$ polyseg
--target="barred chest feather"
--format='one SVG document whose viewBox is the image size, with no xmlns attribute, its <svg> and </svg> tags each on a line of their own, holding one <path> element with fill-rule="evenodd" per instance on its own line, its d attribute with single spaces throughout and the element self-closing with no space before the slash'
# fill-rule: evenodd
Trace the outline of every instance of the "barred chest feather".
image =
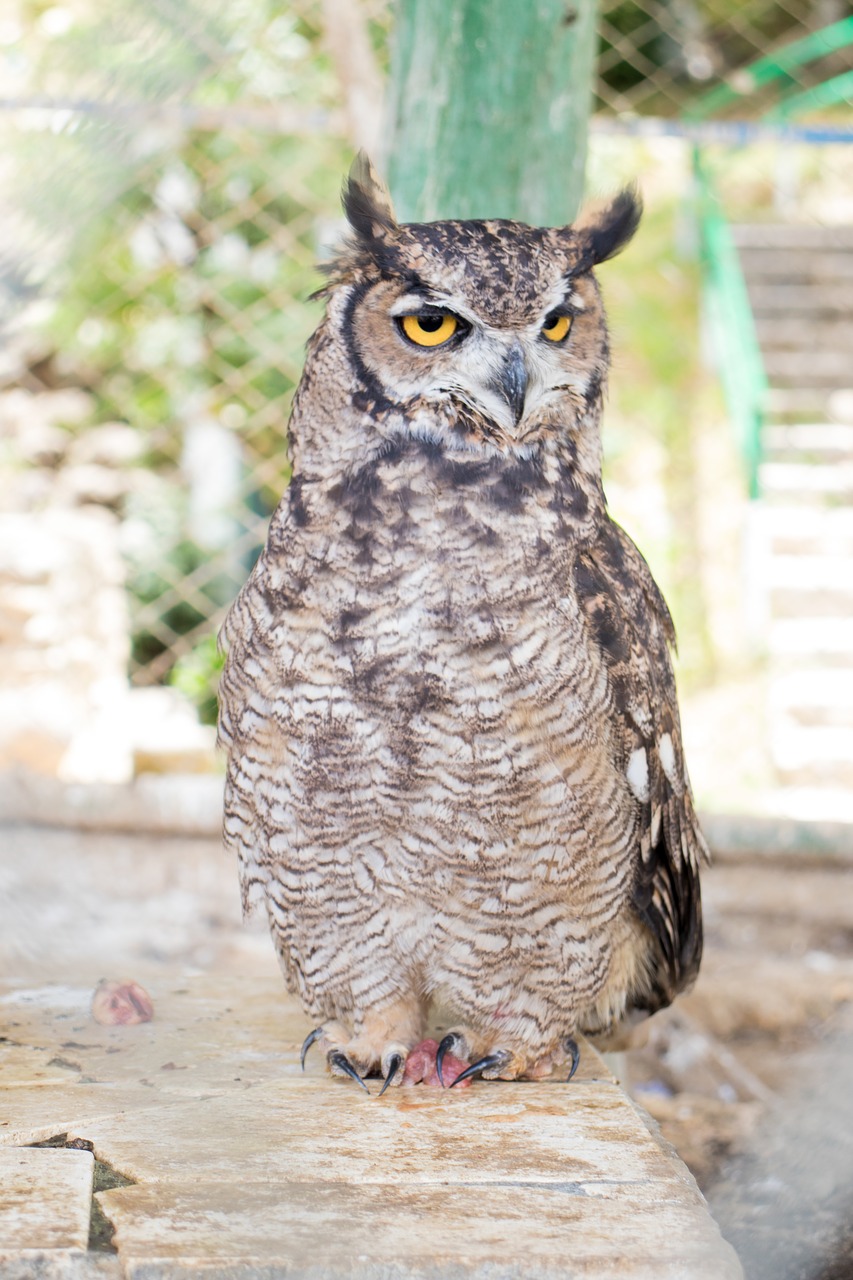
<svg viewBox="0 0 853 1280">
<path fill-rule="evenodd" d="M 265 565 L 256 582 L 264 597 L 266 662 L 255 687 L 282 742 L 290 830 L 278 846 L 283 860 L 313 864 L 322 849 L 363 869 L 365 891 L 380 881 L 394 892 L 416 885 L 438 901 L 451 889 L 483 899 L 483 875 L 495 878 L 500 893 L 527 905 L 535 882 L 563 883 L 580 904 L 595 895 L 598 911 L 613 912 L 614 892 L 601 893 L 602 881 L 617 882 L 620 899 L 629 892 L 631 876 L 619 875 L 635 840 L 634 807 L 621 764 L 606 670 L 574 591 L 573 567 L 579 544 L 592 535 L 597 516 L 560 457 L 541 455 L 528 460 L 452 458 L 429 444 L 408 439 L 338 485 L 301 483 L 274 523 Z"/>
</svg>

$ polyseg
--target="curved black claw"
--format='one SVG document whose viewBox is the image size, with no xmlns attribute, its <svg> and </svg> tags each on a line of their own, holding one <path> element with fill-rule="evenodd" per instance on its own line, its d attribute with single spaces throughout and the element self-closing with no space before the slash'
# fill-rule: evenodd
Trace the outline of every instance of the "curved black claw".
<svg viewBox="0 0 853 1280">
<path fill-rule="evenodd" d="M 453 1088 L 465 1079 L 470 1078 L 492 1068 L 505 1066 L 510 1056 L 504 1051 L 498 1051 L 484 1057 L 472 1064 L 456 1078 L 449 1087 Z"/>
<path fill-rule="evenodd" d="M 398 1053 L 394 1053 L 390 1060 L 386 1077 L 378 1096 L 382 1096 L 391 1083 L 393 1078 L 402 1065 L 403 1061 L 402 1056 Z"/>
<path fill-rule="evenodd" d="M 572 1079 L 578 1068 L 580 1060 L 580 1051 L 576 1041 L 572 1038 L 567 1038 L 564 1044 L 565 1049 L 568 1051 L 571 1057 L 571 1068 L 566 1080 L 566 1084 Z"/>
<path fill-rule="evenodd" d="M 449 1087 L 444 1085 L 442 1070 L 442 1066 L 445 1055 L 449 1052 L 455 1053 L 461 1047 L 462 1039 L 457 1033 L 451 1032 L 444 1036 L 438 1046 L 436 1053 L 436 1071 L 442 1088 Z"/>
<path fill-rule="evenodd" d="M 313 1030 L 306 1038 L 302 1046 L 300 1056 L 301 1067 L 304 1072 L 305 1066 L 305 1062 L 307 1054 L 312 1045 L 322 1036 L 324 1028 L 321 1026 Z"/>
<path fill-rule="evenodd" d="M 330 1066 L 336 1068 L 356 1081 L 366 1092 L 370 1092 L 366 1085 L 361 1077 L 342 1051 L 338 1050 L 332 1050 L 327 1055 L 327 1060 Z"/>
</svg>

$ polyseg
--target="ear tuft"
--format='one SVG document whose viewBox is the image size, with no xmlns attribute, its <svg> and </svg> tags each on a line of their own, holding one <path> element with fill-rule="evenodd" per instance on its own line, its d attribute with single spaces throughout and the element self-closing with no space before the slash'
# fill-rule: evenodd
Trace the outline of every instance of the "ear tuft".
<svg viewBox="0 0 853 1280">
<path fill-rule="evenodd" d="M 360 239 L 367 241 L 381 239 L 398 228 L 389 192 L 378 176 L 375 168 L 363 149 L 355 157 L 342 192 L 343 207 L 348 221 Z"/>
<path fill-rule="evenodd" d="M 579 235 L 585 250 L 584 257 L 591 267 L 615 256 L 627 245 L 637 230 L 643 211 L 642 200 L 636 188 L 632 187 L 622 191 L 607 206 L 584 215 L 574 229 Z"/>
</svg>

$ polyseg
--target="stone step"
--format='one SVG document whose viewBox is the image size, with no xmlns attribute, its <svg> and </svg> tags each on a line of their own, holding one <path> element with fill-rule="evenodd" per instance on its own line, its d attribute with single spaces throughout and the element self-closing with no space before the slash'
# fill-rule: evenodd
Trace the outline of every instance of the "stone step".
<svg viewBox="0 0 853 1280">
<path fill-rule="evenodd" d="M 780 314 L 789 315 L 795 312 L 799 318 L 823 317 L 850 317 L 853 312 L 853 282 L 843 280 L 796 283 L 772 283 L 747 279 L 747 289 L 752 306 L 757 317 L 764 318 Z"/>
<path fill-rule="evenodd" d="M 735 244 L 739 249 L 760 248 L 789 251 L 802 249 L 815 250 L 829 249 L 853 252 L 853 226 L 822 226 L 814 224 L 770 223 L 732 224 L 731 231 Z"/>
<path fill-rule="evenodd" d="M 841 389 L 853 385 L 853 359 L 849 350 L 820 350 L 813 348 L 798 351 L 782 350 L 764 350 L 763 357 L 765 371 L 770 382 L 778 386 L 799 386 L 806 380 L 813 386 Z"/>
<path fill-rule="evenodd" d="M 803 502 L 812 502 L 827 499 L 834 501 L 853 500 L 853 460 L 832 465 L 824 464 L 807 464 L 769 461 L 761 464 L 759 472 L 759 484 L 764 496 L 771 499 L 778 497 L 789 499 L 794 497 Z"/>
<path fill-rule="evenodd" d="M 816 320 L 805 329 L 801 318 L 783 313 L 756 317 L 756 332 L 762 349 L 778 348 L 824 350 L 847 351 L 848 366 L 853 362 L 853 320 L 848 316 L 830 317 Z"/>
<path fill-rule="evenodd" d="M 768 650 L 774 664 L 795 662 L 798 670 L 805 658 L 838 667 L 853 667 L 853 618 L 789 618 L 772 620 L 768 630 L 767 641 Z"/>
<path fill-rule="evenodd" d="M 808 418 L 833 418 L 830 408 L 834 398 L 839 392 L 823 387 L 801 386 L 796 388 L 784 387 L 770 387 L 765 402 L 765 410 L 768 417 L 784 421 L 801 421 Z"/>
<path fill-rule="evenodd" d="M 825 535 L 835 540 L 853 537 L 853 508 L 842 506 L 829 506 L 819 507 L 812 504 L 784 503 L 759 503 L 754 504 L 755 510 L 754 517 L 761 528 L 772 534 L 781 534 L 793 531 L 808 536 Z"/>
<path fill-rule="evenodd" d="M 733 1248 L 723 1241 L 689 1172 L 584 1041 L 574 1082 L 478 1083 L 450 1093 L 424 1085 L 392 1087 L 379 1102 L 376 1082 L 364 1089 L 329 1077 L 319 1052 L 300 1070 L 299 1046 L 311 1025 L 270 966 L 235 975 L 228 961 L 192 977 L 171 959 L 156 967 L 156 1014 L 145 1027 L 99 1026 L 88 1020 L 88 989 L 71 986 L 93 971 L 88 938 L 79 935 L 74 960 L 62 968 L 63 985 L 0 986 L 0 1006 L 16 1028 L 4 1058 L 15 1085 L 0 1146 L 57 1133 L 86 1137 L 105 1166 L 124 1174 L 124 1184 L 98 1191 L 98 1206 L 115 1231 L 108 1272 L 86 1251 L 93 1160 L 90 1152 L 23 1153 L 29 1168 L 10 1185 L 8 1218 L 18 1231 L 0 1242 L 0 1274 L 7 1280 L 104 1280 L 108 1276 L 153 1280 L 250 1279 L 310 1276 L 333 1280 L 453 1276 L 457 1280 L 583 1276 L 585 1280 L 743 1280 Z M 88 1187 L 76 1183 L 68 1232 L 39 1236 L 36 1201 L 60 1200 L 50 1181 L 54 1156 L 88 1158 Z M 39 917 L 32 950 L 55 956 L 54 907 L 66 899 L 56 891 Z M 113 963 L 119 974 L 140 963 L 124 933 L 116 929 Z M 1 903 L 0 936 L 14 917 L 16 904 Z M 136 887 L 125 867 L 120 888 Z M 63 1258 L 48 1251 L 52 1242 L 65 1246 Z M 141 864 L 163 857 L 150 848 Z M 14 1167 L 23 1157 L 16 1151 L 5 1158 Z M 74 1030 L 86 1043 L 67 1045 Z M 109 883 L 102 900 L 110 911 Z"/>
<path fill-rule="evenodd" d="M 853 251 L 825 249 L 800 249 L 782 254 L 773 249 L 751 249 L 740 251 L 740 262 L 748 284 L 777 285 L 807 285 L 846 280 L 853 282 Z"/>
<path fill-rule="evenodd" d="M 85 1256 L 88 1243 L 92 1198 L 94 1159 L 90 1150 L 0 1146 L 0 1273 L 5 1276 L 36 1277 L 82 1275 L 72 1268 L 75 1257 Z M 27 1259 L 33 1263 L 32 1269 L 26 1266 Z"/>
<path fill-rule="evenodd" d="M 853 670 L 826 670 L 818 668 L 805 668 L 772 678 L 769 691 L 769 710 L 774 719 L 780 716 L 792 726 L 821 726 L 853 729 Z"/>
<path fill-rule="evenodd" d="M 853 509 L 842 506 L 832 506 L 821 503 L 787 502 L 781 498 L 777 501 L 763 501 L 753 504 L 751 512 L 751 527 L 753 535 L 753 552 L 762 560 L 771 555 L 803 556 L 824 558 L 836 563 L 839 577 L 853 576 Z"/>
<path fill-rule="evenodd" d="M 853 789 L 845 786 L 814 785 L 801 786 L 794 782 L 783 788 L 779 788 L 766 793 L 769 811 L 806 825 L 810 834 L 818 829 L 836 824 L 845 828 L 853 824 Z"/>
<path fill-rule="evenodd" d="M 767 425 L 762 430 L 762 446 L 765 457 L 770 461 L 853 461 L 853 425 L 834 423 L 799 423 L 801 424 Z"/>
<path fill-rule="evenodd" d="M 779 620 L 812 618 L 827 621 L 853 617 L 853 590 L 844 588 L 840 583 L 837 590 L 829 586 L 798 587 L 791 585 L 778 585 L 769 592 L 769 612 L 772 617 Z"/>
<path fill-rule="evenodd" d="M 828 557 L 816 556 L 774 554 L 767 557 L 763 574 L 763 580 L 769 596 L 769 611 L 773 618 L 808 618 L 819 620 L 853 618 L 853 575 L 846 561 Z"/>
<path fill-rule="evenodd" d="M 771 748 L 774 765 L 783 782 L 803 786 L 853 787 L 853 728 L 841 727 L 806 727 L 789 724 L 778 724 L 771 731 Z"/>
<path fill-rule="evenodd" d="M 837 590 L 848 595 L 853 605 L 853 574 L 839 572 L 839 566 L 844 564 L 846 560 L 835 557 L 775 554 L 770 558 L 767 568 L 766 580 L 770 586 L 789 586 L 793 587 Z"/>
</svg>

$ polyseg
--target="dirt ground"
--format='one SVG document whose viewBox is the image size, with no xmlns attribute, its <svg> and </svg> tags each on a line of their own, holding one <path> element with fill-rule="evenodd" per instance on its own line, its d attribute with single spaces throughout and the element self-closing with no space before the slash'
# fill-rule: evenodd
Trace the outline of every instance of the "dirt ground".
<svg viewBox="0 0 853 1280">
<path fill-rule="evenodd" d="M 726 858 L 709 869 L 704 878 L 706 956 L 696 988 L 648 1024 L 645 1044 L 611 1057 L 611 1064 L 694 1172 L 724 1233 L 739 1251 L 749 1280 L 853 1280 L 853 883 L 853 865 L 811 865 L 803 861 Z M 158 977 L 178 967 L 201 972 L 224 968 L 246 980 L 276 972 L 276 963 L 262 921 L 240 922 L 236 872 L 215 841 L 20 827 L 0 831 L 5 856 L 0 867 L 0 972 L 56 982 L 70 969 L 93 985 L 104 975 L 128 977 L 156 989 Z"/>
</svg>

